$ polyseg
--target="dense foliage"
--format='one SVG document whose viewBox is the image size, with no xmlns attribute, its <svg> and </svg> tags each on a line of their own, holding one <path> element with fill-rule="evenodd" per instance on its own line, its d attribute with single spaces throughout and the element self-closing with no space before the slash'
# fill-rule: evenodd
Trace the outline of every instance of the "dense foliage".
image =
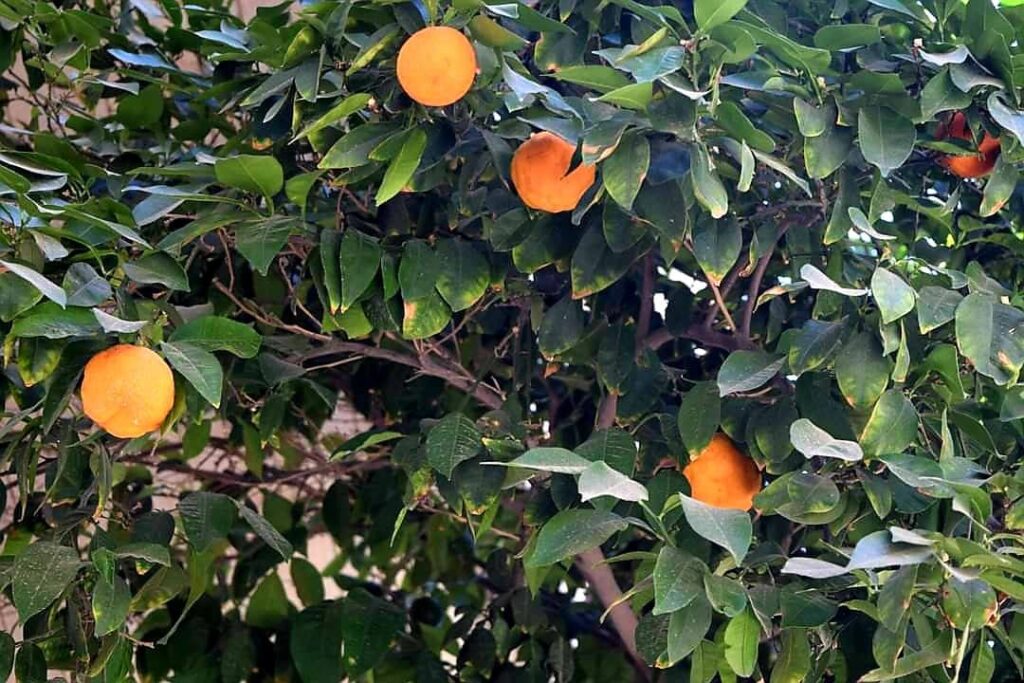
<svg viewBox="0 0 1024 683">
<path fill-rule="evenodd" d="M 1014 681 L 1024 679 L 1024 328 L 1024 186 L 1017 187 L 1024 154 L 1024 7 L 984 0 L 554 0 L 527 2 L 334 0 L 263 8 L 245 22 L 218 0 L 0 1 L 0 68 L 6 112 L 0 132 L 0 464 L 3 474 L 2 602 L 15 610 L 0 637 L 0 678 L 13 669 L 19 680 L 176 681 L 712 681 Z M 118 341 L 154 348 L 175 370 L 175 404 L 160 433 L 129 440 L 110 436 L 84 416 L 77 391 L 85 361 Z M 396 51 L 412 32 L 439 23 L 464 31 L 476 49 L 476 84 L 462 100 L 442 108 L 413 104 L 395 81 Z M 597 181 L 573 211 L 551 214 L 526 208 L 508 178 L 511 154 L 535 132 L 550 131 L 576 145 L 573 163 L 597 164 Z M 764 486 L 751 512 L 702 504 L 679 470 L 722 431 L 761 467 Z M 958 179 L 946 155 L 968 155 L 988 133 L 1000 142 L 982 179 Z M 324 436 L 323 426 L 343 398 L 374 427 L 348 440 Z M 307 548 L 329 533 L 337 559 L 313 566 Z M 962 134 L 949 132 L 952 112 L 964 112 Z"/>
</svg>

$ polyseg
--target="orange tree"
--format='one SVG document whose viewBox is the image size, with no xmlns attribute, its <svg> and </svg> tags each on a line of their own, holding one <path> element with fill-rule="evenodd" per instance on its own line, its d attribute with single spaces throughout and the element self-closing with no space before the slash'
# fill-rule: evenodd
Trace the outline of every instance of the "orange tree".
<svg viewBox="0 0 1024 683">
<path fill-rule="evenodd" d="M 1024 9 L 986 0 L 546 0 L 531 2 L 333 0 L 263 8 L 245 22 L 217 0 L 100 2 L 0 0 L 0 64 L 6 112 L 0 134 L 0 451 L 2 515 L 0 677 L 111 681 L 712 681 L 1017 681 L 1024 677 L 1024 390 L 1023 226 L 1017 168 L 1024 159 Z M 341 400 L 371 427 L 339 439 L 328 422 Z"/>
</svg>

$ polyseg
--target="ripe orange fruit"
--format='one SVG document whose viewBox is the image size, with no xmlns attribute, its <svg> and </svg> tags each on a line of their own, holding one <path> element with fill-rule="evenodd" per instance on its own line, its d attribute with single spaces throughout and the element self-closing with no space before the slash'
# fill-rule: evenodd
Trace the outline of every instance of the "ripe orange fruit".
<svg viewBox="0 0 1024 683">
<path fill-rule="evenodd" d="M 107 349 L 93 356 L 86 365 L 81 390 L 84 413 L 98 425 L 114 436 L 122 438 L 133 438 L 158 429 L 173 406 L 175 393 L 173 374 L 166 362 L 152 350 L 141 346 L 122 344 Z"/>
<path fill-rule="evenodd" d="M 397 60 L 397 76 L 400 85 L 409 97 L 425 106 L 445 106 L 461 99 L 472 87 L 477 68 L 476 55 L 471 43 L 462 33 L 452 27 L 437 26 L 421 29 L 408 38 L 400 49 Z"/>
<path fill-rule="evenodd" d="M 593 165 L 580 164 L 569 173 L 569 169 L 575 149 L 574 145 L 551 132 L 542 132 L 532 136 L 515 151 L 511 163 L 511 179 L 520 198 L 529 207 L 553 213 L 572 210 L 595 181 L 596 169 Z"/>
<path fill-rule="evenodd" d="M 946 155 L 940 158 L 938 163 L 955 175 L 962 178 L 977 178 L 988 174 L 992 169 L 1000 152 L 1000 140 L 985 132 L 976 154 Z M 967 124 L 966 118 L 962 112 L 956 112 L 946 121 L 940 122 L 936 132 L 939 140 L 951 138 L 968 141 L 973 140 Z"/>
<path fill-rule="evenodd" d="M 730 439 L 719 432 L 697 457 L 692 460 L 682 471 L 690 484 L 692 498 L 716 507 L 737 509 L 746 511 L 753 507 L 753 498 L 761 489 L 761 475 L 754 461 L 737 449 Z"/>
</svg>

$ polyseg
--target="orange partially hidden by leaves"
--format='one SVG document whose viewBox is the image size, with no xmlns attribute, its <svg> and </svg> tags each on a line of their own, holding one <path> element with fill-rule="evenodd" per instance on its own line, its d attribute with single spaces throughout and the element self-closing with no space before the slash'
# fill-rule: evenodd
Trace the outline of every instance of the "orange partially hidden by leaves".
<svg viewBox="0 0 1024 683">
<path fill-rule="evenodd" d="M 939 163 L 953 174 L 963 178 L 975 178 L 987 175 L 992 169 L 1000 152 L 1000 140 L 985 132 L 976 154 L 946 155 L 940 158 Z M 972 141 L 972 136 L 967 124 L 965 115 L 961 112 L 956 112 L 946 121 L 940 122 L 936 132 L 937 138 L 941 140 L 950 138 L 967 141 Z"/>
<path fill-rule="evenodd" d="M 86 365 L 81 390 L 81 397 L 85 414 L 109 433 L 119 438 L 134 438 L 158 429 L 172 408 L 175 394 L 173 374 L 166 362 L 152 350 L 141 346 L 122 344 L 107 349 L 93 356 Z"/>
<path fill-rule="evenodd" d="M 595 181 L 596 170 L 594 165 L 580 164 L 569 173 L 570 166 L 575 150 L 573 145 L 560 137 L 549 132 L 542 132 L 532 136 L 515 151 L 511 163 L 511 179 L 520 198 L 529 207 L 553 213 L 572 210 Z"/>
<path fill-rule="evenodd" d="M 425 106 L 445 106 L 460 100 L 472 87 L 477 68 L 476 55 L 471 43 L 462 33 L 452 27 L 436 26 L 419 30 L 406 40 L 399 52 L 397 60 L 397 75 L 399 83 L 409 97 Z"/>
<path fill-rule="evenodd" d="M 719 433 L 714 436 L 709 444 L 682 471 L 689 482 L 692 498 L 716 507 L 748 510 L 753 507 L 753 498 L 761 489 L 761 475 L 754 461 L 739 451 L 728 437 Z"/>
</svg>

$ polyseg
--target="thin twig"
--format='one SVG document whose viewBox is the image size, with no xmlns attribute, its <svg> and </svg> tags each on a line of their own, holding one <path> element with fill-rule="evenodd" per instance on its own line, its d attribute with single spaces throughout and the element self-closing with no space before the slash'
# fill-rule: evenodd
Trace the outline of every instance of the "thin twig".
<svg viewBox="0 0 1024 683">
<path fill-rule="evenodd" d="M 719 286 L 710 279 L 709 278 L 708 283 L 714 297 L 717 305 L 730 329 L 734 331 L 738 329 L 733 319 L 731 314 L 726 306 Z"/>
</svg>

